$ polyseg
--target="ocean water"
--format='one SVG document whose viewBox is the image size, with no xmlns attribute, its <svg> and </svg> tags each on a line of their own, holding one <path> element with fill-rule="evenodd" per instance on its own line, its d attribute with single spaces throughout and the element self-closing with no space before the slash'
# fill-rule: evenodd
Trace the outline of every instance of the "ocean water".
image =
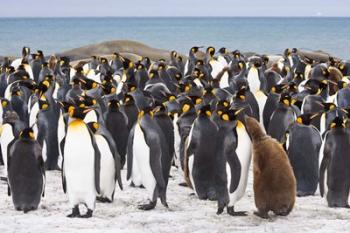
<svg viewBox="0 0 350 233">
<path fill-rule="evenodd" d="M 323 50 L 332 54 L 346 59 L 350 59 L 350 18 L 215 18 L 206 18 L 0 18 L 0 55 L 20 55 L 22 46 L 30 46 L 33 50 L 42 49 L 46 55 L 89 44 L 108 40 L 125 39 L 136 40 L 157 48 L 173 49 L 186 54 L 192 45 L 204 46 L 214 46 L 218 48 L 224 46 L 232 50 L 239 49 L 246 52 L 251 51 L 261 53 L 276 54 L 281 53 L 287 47 L 295 47 L 313 50 Z"/>
</svg>

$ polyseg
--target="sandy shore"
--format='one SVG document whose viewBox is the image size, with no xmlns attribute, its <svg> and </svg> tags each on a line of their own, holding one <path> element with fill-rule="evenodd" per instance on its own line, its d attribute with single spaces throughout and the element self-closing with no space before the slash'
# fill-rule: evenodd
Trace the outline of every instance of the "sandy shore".
<svg viewBox="0 0 350 233">
<path fill-rule="evenodd" d="M 232 217 L 224 212 L 221 216 L 216 216 L 216 202 L 202 201 L 191 195 L 192 190 L 177 185 L 182 181 L 179 172 L 173 168 L 172 173 L 173 177 L 169 179 L 168 193 L 167 197 L 170 208 L 166 210 L 159 202 L 155 210 L 147 212 L 138 210 L 137 205 L 146 200 L 144 190 L 130 187 L 124 182 L 124 191 L 117 190 L 114 203 L 110 204 L 97 203 L 93 219 L 70 219 L 65 217 L 70 211 L 67 198 L 61 188 L 60 172 L 47 172 L 47 182 L 46 195 L 37 211 L 24 214 L 13 209 L 11 198 L 7 196 L 7 187 L 4 182 L 0 182 L 0 233 L 14 232 L 18 233 L 31 232 L 39 233 L 54 232 L 60 233 L 65 232 L 73 233 L 80 232 L 88 233 L 95 232 L 174 232 L 273 232 L 347 232 L 350 228 L 350 213 L 348 209 L 334 209 L 328 208 L 324 199 L 318 195 L 311 197 L 297 198 L 296 205 L 292 213 L 286 217 L 273 217 L 269 220 L 263 220 L 253 215 L 255 208 L 252 187 L 252 173 L 250 176 L 246 195 L 238 204 L 236 209 L 248 211 L 248 217 Z M 123 171 L 124 180 L 127 171 Z"/>
</svg>

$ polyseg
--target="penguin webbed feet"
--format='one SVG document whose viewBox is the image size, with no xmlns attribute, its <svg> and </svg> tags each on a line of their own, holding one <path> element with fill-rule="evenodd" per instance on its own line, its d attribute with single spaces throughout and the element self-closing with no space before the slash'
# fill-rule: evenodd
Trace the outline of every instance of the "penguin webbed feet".
<svg viewBox="0 0 350 233">
<path fill-rule="evenodd" d="M 138 205 L 138 209 L 148 211 L 146 210 L 151 210 L 155 208 L 157 201 L 148 201 L 150 202 L 146 204 L 142 204 Z"/>
<path fill-rule="evenodd" d="M 234 206 L 230 206 L 232 207 L 227 207 L 227 213 L 232 216 L 247 216 L 247 212 L 245 211 L 236 211 L 234 210 Z"/>
<path fill-rule="evenodd" d="M 108 199 L 110 198 L 102 197 L 96 197 L 96 199 L 98 202 L 105 203 L 112 203 L 112 200 Z"/>
<path fill-rule="evenodd" d="M 219 207 L 216 213 L 218 215 L 222 214 L 224 210 L 224 208 L 223 207 Z"/>
<path fill-rule="evenodd" d="M 80 214 L 80 213 L 78 205 L 74 206 L 74 208 L 72 209 L 72 213 L 66 216 L 69 218 L 73 218 L 82 216 Z"/>
<path fill-rule="evenodd" d="M 188 187 L 188 184 L 185 182 L 181 182 L 183 183 L 179 183 L 178 185 L 184 187 Z"/>
</svg>

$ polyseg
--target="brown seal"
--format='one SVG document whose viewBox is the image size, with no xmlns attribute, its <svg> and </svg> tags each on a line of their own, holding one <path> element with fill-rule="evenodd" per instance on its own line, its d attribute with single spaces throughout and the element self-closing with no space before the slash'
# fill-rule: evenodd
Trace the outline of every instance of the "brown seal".
<svg viewBox="0 0 350 233">
<path fill-rule="evenodd" d="M 268 212 L 271 210 L 277 215 L 285 216 L 289 214 L 293 207 L 295 202 L 296 190 L 296 182 L 294 174 L 287 155 L 283 148 L 279 143 L 279 142 L 267 135 L 254 118 L 246 116 L 245 118 L 246 122 L 247 130 L 252 139 L 253 149 L 253 160 L 254 182 L 254 191 L 255 203 L 257 208 L 256 215 L 263 218 L 268 218 Z"/>
</svg>

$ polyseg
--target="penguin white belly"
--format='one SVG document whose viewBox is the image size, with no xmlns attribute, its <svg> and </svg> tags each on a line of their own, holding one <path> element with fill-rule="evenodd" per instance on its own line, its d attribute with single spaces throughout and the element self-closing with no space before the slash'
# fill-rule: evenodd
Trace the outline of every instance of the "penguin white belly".
<svg viewBox="0 0 350 233">
<path fill-rule="evenodd" d="M 255 97 L 258 103 L 259 109 L 259 114 L 260 124 L 264 129 L 263 121 L 264 123 L 263 118 L 263 111 L 266 103 L 267 97 L 263 92 L 259 90 L 260 91 L 258 91 L 254 93 L 254 97 Z"/>
<path fill-rule="evenodd" d="M 326 131 L 326 115 L 324 112 L 321 116 L 320 123 L 320 133 L 322 137 L 323 133 Z"/>
<path fill-rule="evenodd" d="M 324 155 L 325 144 L 327 139 L 327 133 L 324 138 L 324 140 L 322 140 L 322 142 L 319 153 L 319 168 L 320 168 Z M 325 169 L 324 182 L 324 197 L 326 197 L 328 191 L 327 180 L 327 169 Z M 319 187 L 318 188 L 319 190 Z"/>
<path fill-rule="evenodd" d="M 98 83 L 101 83 L 100 74 L 101 73 L 95 74 L 95 70 L 90 70 L 87 75 L 87 78 L 92 80 Z"/>
<path fill-rule="evenodd" d="M 195 185 L 193 177 L 193 169 L 194 159 L 194 155 L 191 155 L 188 160 L 189 175 L 190 179 L 193 189 L 197 195 Z"/>
<path fill-rule="evenodd" d="M 54 100 L 57 100 L 58 98 L 58 92 L 59 86 L 57 82 L 55 84 L 54 91 L 52 95 Z"/>
<path fill-rule="evenodd" d="M 61 113 L 59 118 L 58 125 L 58 132 L 57 130 L 58 140 L 59 153 L 58 164 L 61 169 L 62 164 L 63 156 L 63 154 L 61 149 L 61 145 L 60 147 L 62 141 L 65 136 L 65 124 L 63 119 L 63 115 Z"/>
<path fill-rule="evenodd" d="M 14 138 L 14 137 L 11 124 L 5 124 L 1 126 L 1 134 L 0 141 L 1 147 L 2 157 L 4 164 L 4 169 L 3 171 L 4 177 L 7 177 L 7 160 L 8 152 L 7 154 L 9 144 Z"/>
<path fill-rule="evenodd" d="M 85 124 L 86 123 L 93 122 L 98 122 L 98 119 L 97 114 L 95 110 L 92 111 L 89 112 L 89 114 L 88 112 L 84 119 Z"/>
<path fill-rule="evenodd" d="M 22 58 L 17 58 L 19 59 L 15 59 L 11 64 L 12 68 L 13 66 L 15 70 L 17 69 L 22 62 Z"/>
<path fill-rule="evenodd" d="M 209 62 L 212 68 L 212 70 L 211 74 L 214 79 L 217 77 L 218 73 L 220 73 L 224 68 L 224 66 L 219 62 L 215 60 L 212 60 Z M 224 75 L 227 75 L 226 71 Z"/>
<path fill-rule="evenodd" d="M 242 198 L 245 192 L 247 184 L 250 164 L 251 162 L 251 141 L 249 136 L 247 132 L 246 131 L 245 127 L 241 122 L 237 122 L 237 126 L 236 128 L 238 137 L 238 141 L 236 151 L 241 167 L 241 174 L 240 178 L 239 183 L 236 190 L 231 194 L 229 194 L 230 198 L 230 201 L 229 206 L 234 206 L 235 203 Z"/>
<path fill-rule="evenodd" d="M 251 92 L 254 93 L 260 90 L 260 82 L 257 68 L 253 67 L 251 67 L 248 73 L 247 79 L 250 89 Z"/>
<path fill-rule="evenodd" d="M 117 96 L 118 95 L 122 92 L 124 86 L 124 82 L 122 81 L 121 80 L 118 84 L 116 92 Z"/>
<path fill-rule="evenodd" d="M 188 68 L 189 64 L 189 60 L 188 58 L 185 64 L 184 70 L 184 74 L 187 74 L 188 70 L 189 66 Z"/>
<path fill-rule="evenodd" d="M 223 56 L 220 55 L 220 57 L 219 55 L 217 59 L 218 61 L 223 67 L 228 66 L 228 64 L 226 60 Z"/>
<path fill-rule="evenodd" d="M 72 79 L 75 75 L 76 74 L 76 70 L 72 68 L 70 70 L 70 78 L 71 76 L 70 81 L 72 81 Z"/>
<path fill-rule="evenodd" d="M 327 102 L 334 103 L 337 105 L 336 102 L 337 104 L 337 93 L 331 96 L 328 96 L 327 98 Z"/>
<path fill-rule="evenodd" d="M 100 196 L 108 198 L 112 201 L 112 196 L 115 189 L 115 183 L 116 185 L 115 178 L 115 162 L 108 143 L 104 137 L 100 135 L 95 135 L 96 141 L 96 143 L 100 151 L 101 157 L 100 178 Z"/>
<path fill-rule="evenodd" d="M 46 162 L 47 158 L 47 146 L 45 140 L 43 141 L 42 152 L 42 157 L 44 162 Z"/>
<path fill-rule="evenodd" d="M 301 92 L 305 90 L 305 85 L 308 80 L 305 80 L 301 82 L 298 87 L 298 92 Z"/>
<path fill-rule="evenodd" d="M 95 153 L 94 149 L 92 145 L 91 138 L 87 127 L 83 121 L 77 120 L 71 122 L 68 128 L 66 138 L 64 150 L 64 171 L 66 182 L 68 196 L 71 207 L 80 204 L 85 203 L 89 209 L 93 210 L 95 205 L 95 200 L 96 196 L 94 159 Z"/>
<path fill-rule="evenodd" d="M 288 58 L 289 62 L 291 67 L 293 67 L 294 63 L 293 62 L 292 56 L 289 55 Z"/>
<path fill-rule="evenodd" d="M 141 175 L 142 183 L 146 189 L 148 193 L 149 200 L 153 200 L 154 191 L 156 186 L 156 180 L 153 174 L 150 164 L 150 149 L 148 145 L 146 144 L 145 137 L 141 128 L 139 124 L 137 123 L 135 127 L 134 137 L 133 148 L 133 156 L 134 156 Z"/>
<path fill-rule="evenodd" d="M 174 142 L 175 158 L 175 162 L 176 166 L 181 166 L 180 159 L 180 148 L 181 138 L 179 133 L 179 129 L 177 123 L 178 118 L 177 113 L 174 117 L 173 123 L 174 131 Z"/>
<path fill-rule="evenodd" d="M 304 75 L 305 79 L 309 79 L 309 75 L 312 69 L 311 65 L 309 63 L 307 66 L 306 64 Z"/>
<path fill-rule="evenodd" d="M 133 156 L 132 171 L 130 180 L 134 183 L 133 184 L 138 187 L 142 185 L 142 182 L 140 170 L 139 170 L 135 156 Z"/>
<path fill-rule="evenodd" d="M 36 122 L 37 116 L 39 112 L 39 106 L 38 102 L 34 104 L 30 111 L 29 120 L 29 125 L 31 126 Z"/>
</svg>

